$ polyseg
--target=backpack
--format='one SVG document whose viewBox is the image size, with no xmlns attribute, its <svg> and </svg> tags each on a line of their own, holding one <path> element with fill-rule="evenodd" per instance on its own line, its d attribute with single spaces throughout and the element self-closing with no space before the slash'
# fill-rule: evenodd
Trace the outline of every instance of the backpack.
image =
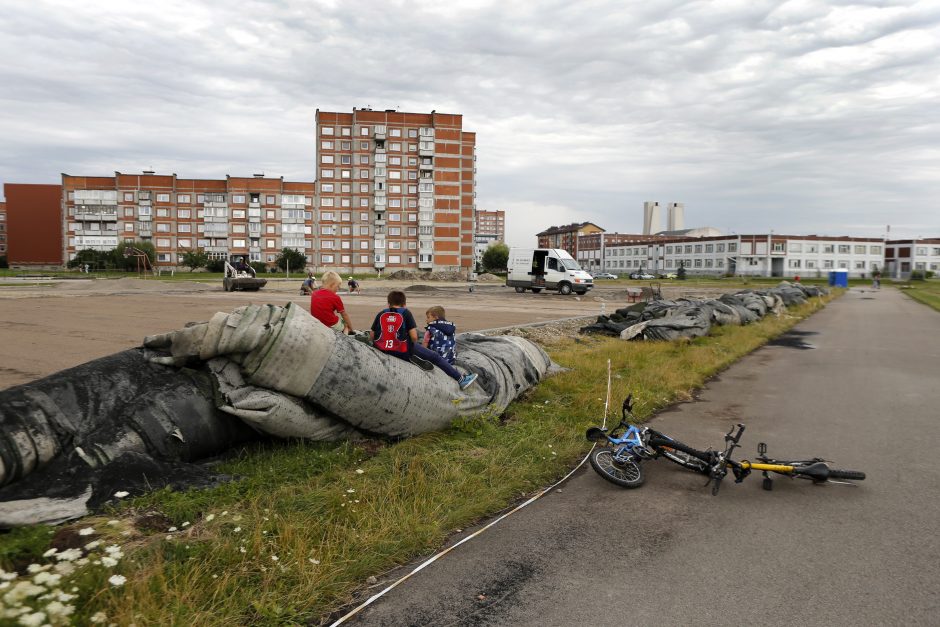
<svg viewBox="0 0 940 627">
<path fill-rule="evenodd" d="M 384 352 L 405 353 L 409 353 L 409 346 L 407 340 L 400 340 L 398 336 L 399 332 L 404 326 L 404 318 L 402 314 L 391 309 L 387 309 L 380 313 L 379 318 L 380 322 L 381 334 L 373 343 L 376 348 Z"/>
</svg>

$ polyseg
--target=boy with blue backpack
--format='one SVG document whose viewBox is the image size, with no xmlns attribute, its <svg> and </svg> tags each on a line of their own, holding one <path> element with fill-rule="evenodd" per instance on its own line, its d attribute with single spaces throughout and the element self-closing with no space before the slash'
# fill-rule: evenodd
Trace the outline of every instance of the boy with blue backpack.
<svg viewBox="0 0 940 627">
<path fill-rule="evenodd" d="M 454 365 L 456 357 L 456 325 L 445 319 L 446 312 L 442 306 L 433 306 L 426 311 L 426 330 L 423 338 L 422 345 L 438 354 L 450 364 Z"/>
<path fill-rule="evenodd" d="M 462 376 L 458 370 L 442 356 L 419 343 L 417 335 L 417 326 L 412 314 L 406 307 L 406 294 L 396 289 L 388 294 L 387 300 L 389 307 L 379 312 L 374 319 L 370 332 L 370 337 L 376 349 L 404 360 L 414 363 L 423 369 L 429 370 L 436 366 L 458 382 L 461 390 L 465 389 L 476 380 L 478 374 L 470 373 Z"/>
</svg>

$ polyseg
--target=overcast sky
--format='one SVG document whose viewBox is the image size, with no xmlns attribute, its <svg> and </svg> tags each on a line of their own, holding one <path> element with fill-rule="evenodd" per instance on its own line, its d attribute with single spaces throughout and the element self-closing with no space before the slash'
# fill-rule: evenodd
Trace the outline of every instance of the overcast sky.
<svg viewBox="0 0 940 627">
<path fill-rule="evenodd" d="M 510 245 L 534 245 L 534 233 L 553 225 L 589 220 L 612 232 L 641 232 L 643 201 L 685 202 L 687 226 L 711 226 L 730 232 L 882 236 L 888 224 L 896 237 L 940 235 L 940 2 L 890 1 L 585 0 L 497 2 L 293 1 L 153 2 L 0 0 L 0 183 L 58 183 L 60 174 L 102 175 L 148 169 L 190 177 L 244 176 L 259 172 L 305 182 L 315 178 L 314 110 L 351 111 L 353 107 L 463 113 L 465 129 L 477 132 L 478 209 L 506 209 Z"/>
</svg>

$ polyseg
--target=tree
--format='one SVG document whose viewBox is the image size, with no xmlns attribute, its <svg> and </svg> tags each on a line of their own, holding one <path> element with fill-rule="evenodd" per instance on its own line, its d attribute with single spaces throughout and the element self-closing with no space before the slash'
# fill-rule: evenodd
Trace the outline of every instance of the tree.
<svg viewBox="0 0 940 627">
<path fill-rule="evenodd" d="M 191 272 L 198 268 L 206 267 L 209 260 L 208 254 L 201 248 L 196 248 L 196 249 L 185 251 L 182 256 L 182 265 L 189 267 Z"/>
<path fill-rule="evenodd" d="M 506 270 L 509 256 L 509 248 L 505 243 L 499 242 L 495 242 L 487 248 L 482 257 L 482 265 L 486 271 L 495 272 L 502 272 Z"/>
<path fill-rule="evenodd" d="M 306 266 L 306 258 L 304 254 L 296 249 L 288 248 L 283 248 L 281 252 L 278 256 L 275 262 L 278 268 L 282 270 L 293 269 L 298 272 L 303 271 Z"/>
<path fill-rule="evenodd" d="M 685 280 L 686 278 L 686 270 L 683 263 L 681 261 L 679 267 L 677 270 L 677 279 L 680 280 Z"/>
</svg>

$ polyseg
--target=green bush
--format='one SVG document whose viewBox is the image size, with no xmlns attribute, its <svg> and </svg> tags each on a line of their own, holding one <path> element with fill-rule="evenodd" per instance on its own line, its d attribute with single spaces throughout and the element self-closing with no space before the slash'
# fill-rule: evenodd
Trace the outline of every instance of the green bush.
<svg viewBox="0 0 940 627">
<path fill-rule="evenodd" d="M 208 254 L 201 248 L 195 248 L 197 249 L 185 251 L 182 256 L 182 265 L 189 267 L 191 272 L 198 268 L 202 268 L 206 266 L 209 261 Z"/>
<path fill-rule="evenodd" d="M 921 281 L 925 280 L 925 272 L 921 270 L 912 271 L 910 276 L 910 280 L 916 280 Z"/>
<path fill-rule="evenodd" d="M 306 257 L 302 252 L 291 248 L 283 248 L 276 260 L 276 266 L 282 270 L 288 269 L 298 272 L 304 271 L 307 262 Z"/>
<path fill-rule="evenodd" d="M 925 273 L 925 277 L 926 279 L 930 279 L 934 278 L 935 274 L 935 272 L 933 271 L 926 271 Z"/>
<path fill-rule="evenodd" d="M 268 271 L 266 264 L 262 262 L 250 262 L 250 266 L 255 270 L 256 274 L 262 274 Z"/>
<path fill-rule="evenodd" d="M 1 257 L 0 255 L 0 268 L 1 268 L 5 269 L 9 267 L 8 264 L 7 256 L 6 255 L 2 255 Z"/>
<path fill-rule="evenodd" d="M 110 260 L 117 269 L 122 269 L 128 271 L 135 271 L 140 267 L 138 258 L 131 256 L 125 257 L 124 253 L 129 246 L 135 248 L 146 254 L 150 269 L 154 267 L 156 256 L 155 246 L 151 242 L 138 240 L 130 243 L 122 242 L 114 249 L 110 253 Z"/>
<path fill-rule="evenodd" d="M 223 273 L 225 269 L 225 259 L 212 259 L 208 260 L 205 266 L 209 272 L 219 273 Z"/>
<path fill-rule="evenodd" d="M 482 266 L 489 272 L 501 272 L 506 270 L 508 262 L 509 252 L 509 248 L 505 243 L 499 242 L 494 242 L 487 248 L 482 257 Z"/>
</svg>

